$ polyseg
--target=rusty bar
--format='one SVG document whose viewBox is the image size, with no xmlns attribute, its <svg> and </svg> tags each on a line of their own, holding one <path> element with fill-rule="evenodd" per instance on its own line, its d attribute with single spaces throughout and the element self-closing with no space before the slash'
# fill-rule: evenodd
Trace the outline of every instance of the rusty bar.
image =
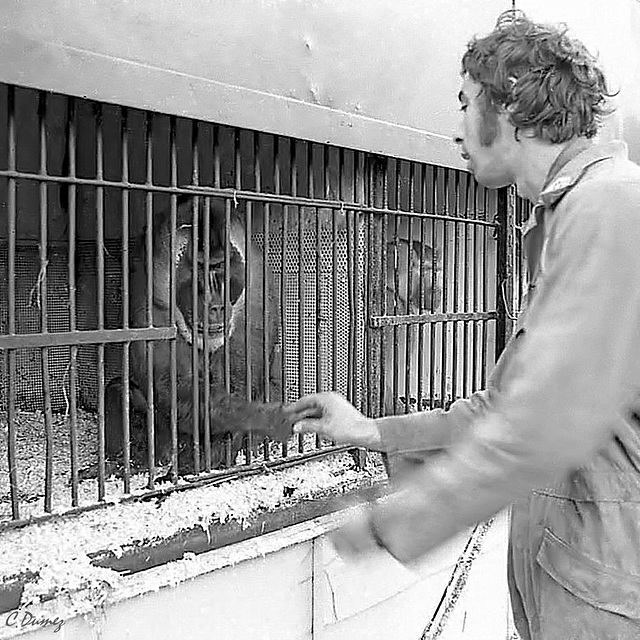
<svg viewBox="0 0 640 640">
<path fill-rule="evenodd" d="M 198 335 L 200 318 L 198 312 L 200 293 L 199 275 L 200 269 L 199 242 L 199 218 L 200 196 L 195 195 L 193 199 L 192 206 L 192 225 L 191 229 L 192 255 L 192 268 L 191 299 L 192 313 L 191 324 L 193 339 L 191 347 L 192 363 L 192 403 L 193 409 L 192 420 L 193 454 L 194 474 L 200 474 L 200 398 L 199 377 L 200 355 L 198 351 Z M 191 121 L 192 185 L 198 186 L 199 180 L 198 128 L 196 122 Z M 208 342 L 204 345 L 205 336 L 204 325 L 204 318 L 208 315 L 206 306 L 203 311 L 202 325 L 203 329 L 203 344 L 205 351 L 208 346 Z M 204 279 L 208 280 L 208 272 L 204 273 Z"/>
<path fill-rule="evenodd" d="M 131 462 L 130 457 L 130 366 L 130 341 L 122 344 L 122 378 L 123 382 L 122 395 L 123 458 L 123 475 L 124 493 L 130 493 Z M 129 283 L 129 192 L 126 188 L 121 191 L 122 241 L 122 315 L 123 330 L 129 329 L 130 288 Z M 129 182 L 129 162 L 128 113 L 126 108 L 121 108 L 121 177 L 123 182 Z"/>
<path fill-rule="evenodd" d="M 395 210 L 378 209 L 360 205 L 356 202 L 341 202 L 337 200 L 325 201 L 317 199 L 313 200 L 300 196 L 293 197 L 284 194 L 256 193 L 252 191 L 241 191 L 231 188 L 212 187 L 201 185 L 197 187 L 189 186 L 175 187 L 159 185 L 154 185 L 151 189 L 154 193 L 186 195 L 214 196 L 239 201 L 268 202 L 272 204 L 286 204 L 294 206 L 322 207 L 340 209 L 347 206 L 351 209 L 359 209 L 361 213 L 368 213 L 393 214 Z M 60 184 L 75 184 L 79 186 L 86 186 L 125 189 L 132 191 L 146 191 L 150 189 L 143 184 L 104 180 L 79 178 L 71 178 L 62 176 L 44 176 L 34 173 L 4 170 L 0 170 L 0 177 L 22 180 Z M 444 221 L 450 220 L 450 216 L 445 215 L 417 212 L 405 212 L 404 215 Z M 497 223 L 479 220 L 472 223 L 480 226 L 497 227 Z"/>
<path fill-rule="evenodd" d="M 155 487 L 156 464 L 155 459 L 155 432 L 154 365 L 154 344 L 152 340 L 146 340 L 146 348 L 147 386 L 146 392 L 147 406 L 146 416 L 147 430 L 147 442 L 148 488 L 152 491 Z M 145 207 L 146 221 L 145 236 L 146 258 L 146 295 L 147 325 L 150 329 L 154 325 L 153 310 L 153 199 L 151 191 L 146 191 L 145 196 Z M 153 185 L 153 115 L 146 111 L 145 119 L 146 185 Z"/>
<path fill-rule="evenodd" d="M 461 312 L 433 313 L 398 315 L 374 316 L 369 317 L 369 325 L 374 328 L 401 326 L 413 324 L 434 324 L 446 322 L 466 322 L 478 320 L 495 320 L 499 317 L 496 311 L 488 311 L 486 312 Z"/>
<path fill-rule="evenodd" d="M 78 469 L 77 409 L 77 360 L 78 348 L 76 344 L 70 346 L 69 379 L 69 410 L 72 506 L 78 506 L 78 488 L 79 484 Z M 69 324 L 70 333 L 76 332 L 76 254 L 77 196 L 75 186 L 70 185 L 68 195 L 68 268 Z M 67 105 L 67 150 L 69 161 L 69 175 L 76 176 L 76 127 L 75 98 L 69 97 Z"/>
<path fill-rule="evenodd" d="M 509 277 L 510 262 L 509 249 L 509 242 L 510 230 L 507 226 L 509 222 L 508 201 L 508 192 L 507 188 L 498 189 L 497 210 L 497 215 L 501 226 L 498 232 L 496 281 L 497 303 L 498 316 L 496 330 L 495 359 L 497 360 L 504 347 L 510 330 L 508 317 L 507 300 L 512 297 L 504 294 L 505 290 L 510 290 Z"/>
<path fill-rule="evenodd" d="M 41 358 L 42 382 L 46 444 L 45 473 L 45 487 L 44 508 L 47 513 L 52 511 L 54 438 L 49 364 L 49 347 L 41 347 Z M 48 256 L 48 218 L 47 183 L 42 182 L 39 189 L 40 239 L 39 251 L 40 263 L 40 272 L 33 291 L 38 290 L 40 313 L 41 333 L 48 333 L 47 284 Z M 46 96 L 46 92 L 39 92 L 38 118 L 39 134 L 39 172 L 42 176 L 47 174 Z"/>
<path fill-rule="evenodd" d="M 171 390 L 170 407 L 171 457 L 172 472 L 174 483 L 178 483 L 178 433 L 177 420 L 178 416 L 177 403 L 177 389 L 178 385 L 177 366 L 177 347 L 176 340 L 170 340 L 170 386 Z M 175 328 L 177 315 L 176 300 L 176 259 L 177 195 L 172 191 L 170 199 L 170 245 L 169 258 L 170 288 L 169 325 Z M 176 116 L 170 116 L 169 133 L 170 141 L 170 185 L 176 189 L 178 180 L 177 165 L 176 126 Z"/>
<path fill-rule="evenodd" d="M 97 348 L 98 418 L 98 499 L 101 501 L 105 499 L 105 372 L 105 343 L 101 336 L 96 336 L 98 344 Z M 105 302 L 105 286 L 104 275 L 105 271 L 104 218 L 104 188 L 100 185 L 96 190 L 96 258 L 97 276 L 96 289 L 98 333 L 104 332 Z M 96 177 L 102 181 L 104 175 L 104 149 L 103 118 L 101 105 L 95 104 L 96 135 Z M 77 335 L 77 339 L 84 338 L 88 332 L 83 332 Z"/>
<path fill-rule="evenodd" d="M 7 362 L 8 381 L 7 388 L 7 420 L 8 424 L 7 447 L 10 493 L 12 518 L 16 520 L 20 518 L 19 484 L 16 448 L 17 443 L 15 390 L 16 382 L 16 352 L 8 347 L 5 351 Z M 15 337 L 16 327 L 16 228 L 17 216 L 16 183 L 15 179 L 8 178 L 8 200 L 7 204 L 8 226 L 8 257 L 7 261 L 8 309 L 8 333 Z M 8 168 L 15 170 L 16 166 L 16 133 L 15 90 L 14 86 L 7 86 Z"/>
</svg>

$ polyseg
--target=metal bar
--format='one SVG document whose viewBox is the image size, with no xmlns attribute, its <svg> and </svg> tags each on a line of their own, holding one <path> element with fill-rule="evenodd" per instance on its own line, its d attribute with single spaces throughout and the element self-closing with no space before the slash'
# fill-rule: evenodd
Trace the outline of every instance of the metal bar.
<svg viewBox="0 0 640 640">
<path fill-rule="evenodd" d="M 332 208 L 331 214 L 332 250 L 332 357 L 331 361 L 332 381 L 332 390 L 337 391 L 338 387 L 338 324 L 337 320 L 338 294 L 338 226 L 338 211 Z M 340 148 L 338 152 L 338 197 L 342 201 L 343 191 L 344 167 L 344 149 Z"/>
<path fill-rule="evenodd" d="M 7 389 L 7 420 L 8 424 L 7 447 L 9 477 L 12 518 L 16 519 L 20 518 L 19 484 L 16 445 L 17 445 L 15 393 L 16 381 L 16 352 L 6 346 L 5 351 L 7 361 L 8 380 Z M 8 334 L 15 334 L 16 328 L 16 223 L 17 219 L 16 180 L 9 178 L 8 183 L 8 200 L 7 204 L 8 226 L 8 259 L 7 264 L 8 306 Z M 16 164 L 16 134 L 15 89 L 12 85 L 7 87 L 8 165 L 9 169 L 15 170 Z M 0 336 L 1 339 L 8 336 Z"/>
<path fill-rule="evenodd" d="M 251 262 L 250 256 L 252 236 L 253 201 L 247 201 L 245 211 L 245 245 L 246 249 L 245 264 L 245 304 L 244 323 L 245 353 L 246 397 L 250 402 L 253 398 L 252 389 L 252 364 L 251 360 L 252 354 L 251 325 L 251 306 L 249 300 L 249 292 L 253 290 Z M 236 162 L 235 181 L 235 186 L 237 190 L 242 190 L 241 157 L 240 132 L 236 129 L 235 136 L 235 158 Z M 250 430 L 246 435 L 245 458 L 245 464 L 252 464 L 253 448 L 253 435 Z M 226 237 L 230 238 L 230 228 Z"/>
<path fill-rule="evenodd" d="M 448 347 L 449 327 L 445 319 L 442 323 L 441 364 L 441 371 L 440 390 L 442 407 L 446 409 L 447 381 Z M 443 275 L 442 306 L 443 312 L 447 313 L 448 307 L 448 245 L 447 222 L 443 222 L 443 267 L 442 271 Z M 445 208 L 449 208 L 449 203 L 448 199 L 449 191 L 449 170 L 445 169 L 443 178 L 443 188 L 440 192 L 441 201 Z"/>
<path fill-rule="evenodd" d="M 511 295 L 499 295 L 507 288 L 510 292 L 509 273 L 509 238 L 510 234 L 507 226 L 509 218 L 507 188 L 498 190 L 497 215 L 501 225 L 498 232 L 497 261 L 496 278 L 497 306 L 498 314 L 496 330 L 495 359 L 497 360 L 505 345 L 510 328 L 508 321 L 507 299 L 511 299 Z"/>
<path fill-rule="evenodd" d="M 302 207 L 298 207 L 298 232 L 297 236 L 298 246 L 298 360 L 298 393 L 301 397 L 305 392 L 305 372 L 304 368 L 305 362 L 305 328 L 304 324 L 306 307 L 305 300 L 304 264 L 303 260 L 304 250 L 304 211 Z M 296 139 L 290 139 L 290 174 L 291 194 L 295 197 L 298 193 L 297 185 L 298 179 L 298 154 L 297 143 Z M 299 453 L 304 452 L 304 437 L 301 433 L 297 439 Z"/>
<path fill-rule="evenodd" d="M 431 324 L 429 328 L 429 336 L 430 340 L 429 349 L 429 409 L 434 408 L 434 403 L 436 383 L 436 372 L 435 368 L 437 325 Z M 435 310 L 436 295 L 435 297 L 436 287 L 441 286 L 436 277 L 437 269 L 437 244 L 436 221 L 431 221 L 431 228 L 432 263 L 431 280 L 431 294 L 429 308 L 432 314 Z M 436 185 L 438 177 L 438 171 L 437 167 L 430 166 L 431 181 L 429 184 L 430 189 L 429 198 L 429 205 L 436 211 Z"/>
<path fill-rule="evenodd" d="M 70 346 L 69 379 L 69 409 L 70 431 L 71 479 L 72 505 L 77 507 L 78 501 L 78 488 L 79 484 L 78 469 L 77 411 L 77 360 L 78 348 L 75 344 Z M 75 185 L 70 185 L 68 197 L 68 284 L 69 306 L 69 328 L 71 333 L 76 332 L 76 205 L 76 189 Z M 68 171 L 71 176 L 76 175 L 76 126 L 75 99 L 70 97 L 67 106 L 67 149 L 69 161 Z"/>
<path fill-rule="evenodd" d="M 282 364 L 281 371 L 281 399 L 284 403 L 288 400 L 287 387 L 286 365 L 287 355 L 285 330 L 286 330 L 286 315 L 287 297 L 286 284 L 287 262 L 286 263 L 287 246 L 288 206 L 284 205 L 282 213 L 281 238 L 282 251 L 281 256 L 280 303 L 280 315 L 279 319 L 281 331 L 281 348 L 282 346 L 281 359 Z M 281 181 L 282 177 L 281 166 L 280 137 L 274 137 L 274 190 L 276 195 L 280 194 L 281 190 Z M 288 442 L 285 440 L 282 444 L 282 454 L 285 458 L 288 454 Z"/>
<path fill-rule="evenodd" d="M 460 172 L 457 170 L 450 170 L 453 174 L 453 182 L 452 186 L 453 192 L 450 197 L 453 202 L 454 215 L 453 228 L 453 309 L 454 313 L 459 312 L 459 287 L 460 283 L 459 270 L 460 263 L 459 254 L 459 225 L 457 218 L 459 214 L 460 180 Z M 459 365 L 458 358 L 458 332 L 460 323 L 453 321 L 452 326 L 452 359 L 451 382 L 451 395 L 452 401 L 457 398 Z"/>
<path fill-rule="evenodd" d="M 205 311 L 202 318 L 203 326 L 203 408 L 203 427 L 205 470 L 210 471 L 212 467 L 212 462 L 210 412 L 211 395 L 210 362 L 209 313 L 212 302 L 211 280 L 210 276 L 211 264 L 210 248 L 211 240 L 211 201 L 207 196 L 204 200 L 203 227 L 203 254 Z"/>
<path fill-rule="evenodd" d="M 478 245 L 478 228 L 473 226 L 472 245 L 472 263 L 473 267 L 472 276 L 472 289 L 471 308 L 476 311 L 478 303 L 478 294 L 479 280 L 478 276 L 479 268 Z M 478 360 L 480 355 L 478 351 L 478 332 L 480 323 L 473 321 L 472 328 L 472 340 L 471 347 L 473 356 L 472 377 L 472 387 L 471 391 L 475 392 L 479 387 L 478 372 L 479 374 Z M 469 182 L 473 196 L 470 200 L 472 204 L 473 216 L 477 218 L 477 192 L 475 179 L 470 177 Z"/>
<path fill-rule="evenodd" d="M 97 334 L 91 342 L 98 342 L 97 354 L 98 410 L 98 497 L 101 501 L 105 499 L 106 484 L 105 457 L 105 344 L 106 340 L 104 327 L 105 305 L 105 286 L 104 275 L 105 271 L 104 218 L 104 189 L 101 185 L 96 188 L 96 257 L 97 275 L 96 290 L 97 312 Z M 96 177 L 101 181 L 104 175 L 104 140 L 102 107 L 96 103 L 95 108 L 96 134 Z M 69 333 L 69 339 L 75 341 L 80 344 L 82 340 L 89 337 L 85 331 L 75 334 Z"/>
<path fill-rule="evenodd" d="M 412 370 L 412 335 L 413 325 L 410 324 L 405 327 L 405 394 L 406 398 L 405 413 L 408 413 L 410 409 Z M 414 218 L 410 217 L 408 221 L 407 269 L 406 306 L 405 314 L 410 315 L 413 289 L 413 269 L 412 265 L 413 257 L 413 228 Z M 415 208 L 414 191 L 415 185 L 415 170 L 414 163 L 410 163 L 409 168 L 409 208 L 410 212 L 414 212 Z M 419 403 L 419 396 L 416 401 Z"/>
<path fill-rule="evenodd" d="M 378 209 L 353 202 L 342 202 L 338 200 L 314 200 L 300 196 L 290 196 L 283 194 L 257 193 L 250 191 L 241 191 L 233 189 L 212 187 L 201 185 L 197 187 L 188 187 L 153 185 L 152 192 L 159 193 L 213 196 L 240 201 L 268 202 L 274 204 L 288 204 L 294 206 L 319 207 L 341 209 L 347 208 L 365 213 L 395 214 L 395 209 Z M 148 186 L 140 183 L 124 183 L 115 181 L 55 176 L 41 176 L 36 174 L 14 171 L 0 170 L 0 177 L 47 182 L 53 182 L 59 184 L 74 184 L 84 186 L 104 187 L 142 191 L 150 190 Z M 452 215 L 444 214 L 435 214 L 419 212 L 405 212 L 404 215 L 428 218 L 436 220 L 451 220 Z M 468 222 L 478 226 L 496 227 L 497 223 L 481 220 Z"/>
<path fill-rule="evenodd" d="M 231 318 L 232 314 L 230 296 L 230 276 L 231 272 L 230 249 L 230 243 L 229 238 L 231 226 L 231 200 L 225 201 L 225 233 L 224 254 L 223 319 L 224 331 L 223 354 L 224 384 L 226 393 L 231 394 L 230 339 Z M 225 438 L 225 463 L 228 468 L 235 462 L 232 458 L 231 445 L 230 438 Z"/>
<path fill-rule="evenodd" d="M 52 510 L 54 437 L 53 428 L 49 363 L 49 347 L 41 347 L 41 358 L 42 384 L 46 445 L 45 472 L 45 487 L 44 508 L 47 513 Z M 41 329 L 42 333 L 48 333 L 47 271 L 49 262 L 47 253 L 48 221 L 47 182 L 42 182 L 39 189 L 40 239 L 40 272 L 34 290 L 38 289 Z M 46 175 L 47 171 L 46 100 L 47 93 L 40 92 L 38 110 L 39 139 L 40 143 L 39 168 L 40 174 Z"/>
<path fill-rule="evenodd" d="M 130 493 L 131 462 L 130 455 L 130 343 L 126 340 L 122 346 L 122 379 L 123 383 L 122 392 L 122 420 L 123 442 L 123 477 L 124 493 Z M 122 241 L 122 317 L 123 329 L 128 329 L 129 325 L 130 290 L 129 283 L 129 191 L 125 189 L 121 191 Z M 128 113 L 126 108 L 121 108 L 121 174 L 123 182 L 128 182 L 129 176 L 128 151 L 129 146 L 128 135 Z"/>
<path fill-rule="evenodd" d="M 192 272 L 191 295 L 192 316 L 191 323 L 193 334 L 197 334 L 199 323 L 199 314 L 198 310 L 200 294 L 199 273 L 200 269 L 199 252 L 199 219 L 200 197 L 196 195 L 193 200 L 192 207 Z M 198 349 L 198 340 L 194 339 L 191 346 L 192 363 L 192 413 L 193 461 L 195 474 L 200 473 L 200 377 L 199 373 L 200 361 L 200 355 Z M 198 186 L 199 180 L 198 126 L 196 122 L 191 122 L 192 184 Z M 203 342 L 207 339 L 207 344 L 203 345 L 205 352 L 208 346 L 208 336 L 204 329 L 204 318 L 208 315 L 206 306 L 203 311 L 202 325 L 203 329 Z M 208 280 L 208 272 L 204 271 L 204 280 Z"/>
<path fill-rule="evenodd" d="M 147 427 L 147 439 L 148 489 L 154 490 L 156 470 L 155 459 L 155 432 L 154 363 L 154 344 L 153 340 L 147 340 L 146 348 L 147 387 L 146 391 L 147 409 L 146 415 Z M 146 191 L 145 199 L 146 227 L 145 231 L 146 261 L 146 295 L 147 325 L 150 329 L 154 325 L 153 310 L 153 197 L 151 191 Z M 145 119 L 146 184 L 150 186 L 153 182 L 153 115 L 146 112 Z"/>
<path fill-rule="evenodd" d="M 464 247 L 462 268 L 463 270 L 463 280 L 462 287 L 464 294 L 464 304 L 463 309 L 466 313 L 470 310 L 469 305 L 470 300 L 469 285 L 469 248 L 468 225 L 466 220 L 463 226 L 463 245 Z M 468 397 L 469 393 L 469 337 L 468 332 L 469 326 L 469 322 L 462 323 L 463 341 L 463 345 L 462 350 L 463 354 L 462 389 L 462 397 Z M 465 217 L 469 217 L 468 208 L 469 185 L 468 174 L 461 174 L 461 180 L 465 186 L 461 191 L 461 197 L 463 197 L 461 208 Z"/>
<path fill-rule="evenodd" d="M 323 371 L 323 360 L 321 356 L 323 352 L 322 343 L 322 338 L 326 330 L 326 320 L 323 312 L 322 305 L 323 298 L 321 285 L 322 281 L 322 244 L 321 209 L 316 209 L 315 221 L 316 249 L 315 263 L 316 277 L 315 285 L 316 289 L 316 355 L 315 359 L 316 365 L 316 380 L 315 391 L 318 392 L 322 391 Z M 329 197 L 328 165 L 329 166 L 327 145 L 322 145 L 322 170 L 324 193 L 325 198 Z M 314 198 L 315 196 L 313 179 L 309 180 L 309 197 Z M 315 445 L 318 449 L 322 445 L 320 436 L 316 434 L 315 441 Z M 311 177 L 313 177 L 313 163 L 311 163 Z"/>
<path fill-rule="evenodd" d="M 400 161 L 395 159 L 395 206 L 396 210 L 393 216 L 394 223 L 393 240 L 394 253 L 393 270 L 393 315 L 399 315 L 398 307 L 399 285 L 399 214 L 398 210 L 400 205 Z M 399 389 L 398 372 L 398 331 L 397 327 L 394 323 L 392 335 L 392 358 L 391 362 L 392 380 L 392 391 L 393 413 L 397 412 Z"/>
<path fill-rule="evenodd" d="M 488 271 L 487 266 L 488 262 L 487 251 L 487 228 L 483 229 L 483 258 L 482 263 L 483 267 L 482 274 L 482 309 L 484 312 L 487 308 L 487 285 Z M 488 347 L 487 328 L 487 322 L 482 322 L 482 347 L 481 351 L 482 355 L 481 374 L 482 378 L 481 383 L 481 388 L 485 389 L 487 374 L 487 351 Z M 484 215 L 487 216 L 487 199 L 488 193 L 486 188 L 482 188 L 483 206 Z"/>
<path fill-rule="evenodd" d="M 153 328 L 132 328 L 124 330 L 119 329 L 109 330 L 104 329 L 73 332 L 65 332 L 26 334 L 0 335 L 0 349 L 16 349 L 75 345 L 102 343 L 119 343 L 148 340 L 173 340 L 177 335 L 176 327 L 155 327 Z"/>
<path fill-rule="evenodd" d="M 388 255 L 387 251 L 388 237 L 388 215 L 384 214 L 381 217 L 380 243 L 381 255 L 381 303 L 382 312 L 386 315 L 388 310 L 387 297 L 388 299 L 387 284 Z M 388 364 L 386 363 L 388 332 L 382 330 L 381 335 L 380 360 L 380 381 L 381 389 L 380 410 L 383 416 L 386 412 Z M 377 186 L 379 193 L 377 200 L 382 203 L 382 208 L 386 209 L 389 205 L 388 166 L 388 159 L 380 157 L 376 164 Z M 391 413 L 396 413 L 392 408 Z M 393 405 L 395 408 L 395 400 Z"/>
<path fill-rule="evenodd" d="M 487 312 L 462 312 L 432 313 L 400 315 L 373 316 L 369 318 L 369 323 L 372 328 L 389 327 L 416 324 L 435 324 L 445 322 L 464 322 L 482 320 L 496 320 L 498 317 L 498 311 L 489 311 Z"/>
<path fill-rule="evenodd" d="M 177 371 L 177 340 L 170 340 L 170 413 L 171 451 L 172 470 L 174 483 L 178 483 L 178 433 L 177 422 L 178 418 L 177 395 L 178 380 Z M 174 258 L 176 251 L 177 203 L 177 196 L 172 191 L 170 206 L 170 243 L 169 260 L 170 286 L 169 323 L 170 327 L 176 327 L 176 262 Z M 169 124 L 170 164 L 170 182 L 172 187 L 177 187 L 177 158 L 176 135 L 176 117 L 171 115 Z"/>
<path fill-rule="evenodd" d="M 423 355 L 425 326 L 419 326 L 417 338 L 417 395 L 418 411 L 422 410 L 423 406 L 424 396 L 423 378 L 424 372 L 424 359 Z M 420 219 L 420 245 L 421 247 L 419 261 L 419 302 L 418 313 L 422 315 L 425 311 L 426 300 L 424 298 L 424 291 L 425 247 L 426 243 L 425 228 L 425 219 Z M 421 164 L 420 179 L 420 184 L 421 207 L 424 212 L 427 206 L 426 181 L 426 165 Z"/>
</svg>

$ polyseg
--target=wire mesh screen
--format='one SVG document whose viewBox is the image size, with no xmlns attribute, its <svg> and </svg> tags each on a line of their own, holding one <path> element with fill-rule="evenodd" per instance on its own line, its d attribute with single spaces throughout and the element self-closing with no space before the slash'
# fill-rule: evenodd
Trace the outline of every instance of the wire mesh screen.
<svg viewBox="0 0 640 640">
<path fill-rule="evenodd" d="M 239 464 L 247 471 L 334 452 L 337 448 L 312 436 L 292 436 L 283 406 L 303 394 L 334 388 L 370 415 L 442 406 L 482 386 L 504 333 L 497 285 L 501 276 L 501 249 L 496 197 L 459 172 L 320 144 L 9 86 L 0 86 L 0 199 L 7 214 L 0 221 L 0 456 L 0 519 L 19 518 L 70 507 L 79 508 L 188 476 L 194 485 Z"/>
</svg>

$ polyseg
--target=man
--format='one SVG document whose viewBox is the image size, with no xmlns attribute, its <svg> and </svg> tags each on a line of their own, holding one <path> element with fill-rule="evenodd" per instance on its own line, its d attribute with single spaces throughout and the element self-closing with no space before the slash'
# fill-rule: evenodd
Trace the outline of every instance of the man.
<svg viewBox="0 0 640 640">
<path fill-rule="evenodd" d="M 512 338 L 492 373 L 487 390 L 455 403 L 449 410 L 367 419 L 337 393 L 319 394 L 300 399 L 294 406 L 300 432 L 314 431 L 333 440 L 393 453 L 442 450 L 409 472 L 392 495 L 368 508 L 335 537 L 343 555 L 359 555 L 381 546 L 401 562 L 410 563 L 461 530 L 512 504 L 508 576 L 514 616 L 522 639 L 569 640 L 585 638 L 623 640 L 640 637 L 640 295 L 640 168 L 628 160 L 624 143 L 599 144 L 593 140 L 610 94 L 594 58 L 562 29 L 535 24 L 519 12 L 507 12 L 488 36 L 470 42 L 462 60 L 461 125 L 456 139 L 469 170 L 482 185 L 498 188 L 511 184 L 536 206 L 522 230 L 528 265 L 529 289 Z"/>
</svg>

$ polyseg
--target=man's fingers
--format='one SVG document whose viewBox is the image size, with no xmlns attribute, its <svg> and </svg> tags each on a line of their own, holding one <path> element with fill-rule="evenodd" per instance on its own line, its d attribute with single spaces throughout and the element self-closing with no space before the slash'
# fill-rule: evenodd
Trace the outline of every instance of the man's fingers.
<svg viewBox="0 0 640 640">
<path fill-rule="evenodd" d="M 323 430 L 323 424 L 321 421 L 313 419 L 304 419 L 301 421 L 296 423 L 293 428 L 294 433 L 318 433 L 322 436 Z"/>
</svg>

